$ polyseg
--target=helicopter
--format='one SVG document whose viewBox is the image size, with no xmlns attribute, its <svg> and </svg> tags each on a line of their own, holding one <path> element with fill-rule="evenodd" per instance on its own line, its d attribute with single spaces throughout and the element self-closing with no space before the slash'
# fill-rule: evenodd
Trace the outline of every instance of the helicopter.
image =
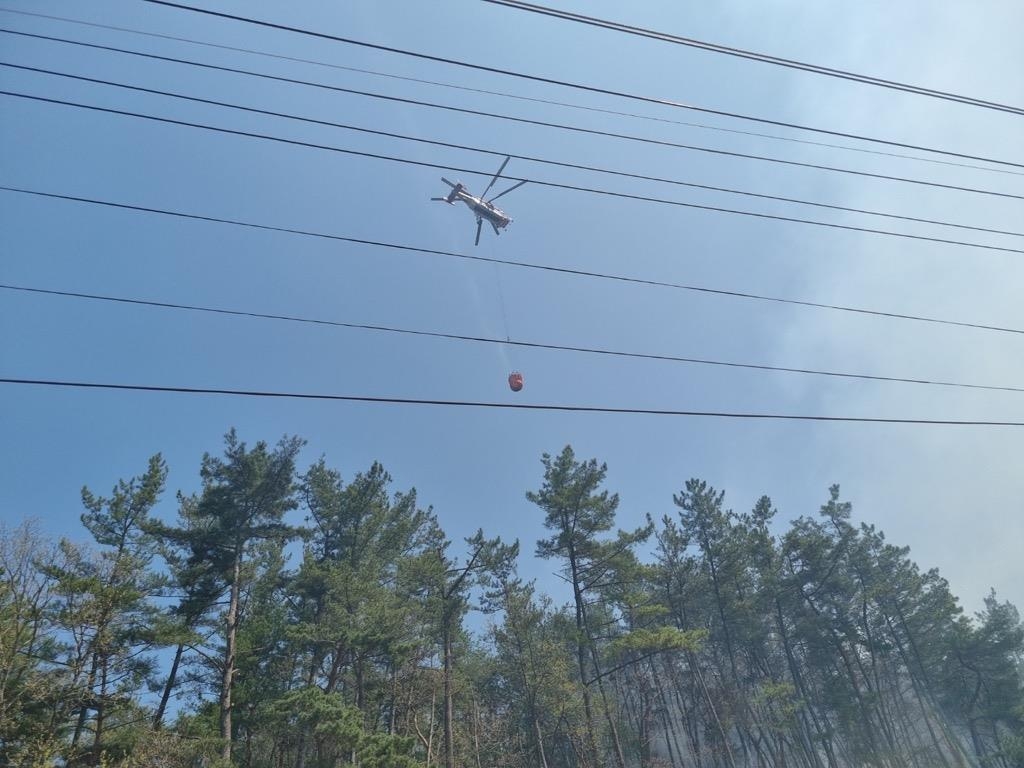
<svg viewBox="0 0 1024 768">
<path fill-rule="evenodd" d="M 492 227 L 496 235 L 500 235 L 500 230 L 508 226 L 512 220 L 506 213 L 494 205 L 493 201 L 525 184 L 528 180 L 523 180 L 488 200 L 485 199 L 488 192 L 501 175 L 511 157 L 507 156 L 483 192 L 479 197 L 472 195 L 466 187 L 460 182 L 454 182 L 442 177 L 442 181 L 453 189 L 446 197 L 432 197 L 432 201 L 444 202 L 453 205 L 458 201 L 464 202 L 476 217 L 477 227 L 475 245 L 479 244 L 482 225 L 485 219 Z"/>
</svg>

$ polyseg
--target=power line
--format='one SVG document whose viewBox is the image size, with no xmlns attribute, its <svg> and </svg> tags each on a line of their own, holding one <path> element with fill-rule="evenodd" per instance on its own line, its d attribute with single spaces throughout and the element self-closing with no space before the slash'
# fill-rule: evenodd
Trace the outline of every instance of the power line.
<svg viewBox="0 0 1024 768">
<path fill-rule="evenodd" d="M 1024 196 L 997 191 L 832 166 L 682 143 L 534 119 L 367 91 L 218 65 L 63 38 L 0 28 L 1 33 L 45 40 L 191 66 L 210 70 L 255 77 L 272 81 L 307 86 L 335 92 L 393 102 L 519 123 L 672 148 L 804 168 L 970 193 L 1024 200 Z"/>
<path fill-rule="evenodd" d="M 639 27 L 516 0 L 483 0 L 483 2 L 560 19 L 717 53 L 851 81 L 959 103 L 1024 116 L 1024 108 L 999 103 L 968 96 L 853 72 L 770 55 Z"/>
<path fill-rule="evenodd" d="M 222 395 L 244 397 L 373 403 L 378 404 L 415 405 L 530 411 L 702 417 L 756 420 L 791 420 L 800 421 L 960 426 L 1024 427 L 1024 422 L 1009 421 L 927 419 L 816 415 L 658 409 L 496 402 L 368 396 L 232 389 L 225 388 L 164 386 L 2 377 L 0 384 L 69 388 L 202 395 Z"/>
<path fill-rule="evenodd" d="M 634 94 L 499 68 L 352 39 L 339 36 L 182 4 L 165 0 L 142 0 L 148 3 L 170 7 L 206 15 L 366 48 L 431 61 L 579 90 L 665 106 L 828 135 L 972 160 L 1024 168 L 1024 163 L 998 160 L 984 157 L 851 133 L 808 126 L 693 105 L 671 100 Z"/>
<path fill-rule="evenodd" d="M 529 179 L 504 175 L 507 181 L 528 181 L 534 185 L 644 202 L 792 223 L 920 241 L 931 242 L 1002 252 L 1024 254 L 1024 249 L 1014 248 L 864 227 L 700 204 L 535 179 Z M 162 123 L 211 131 L 228 135 L 246 137 L 377 160 L 381 160 L 415 166 L 491 177 L 491 171 L 458 167 L 350 149 L 257 133 L 162 117 L 10 91 L 0 90 L 1 95 L 98 112 L 142 119 Z"/>
<path fill-rule="evenodd" d="M 662 354 L 645 353 L 570 345 L 565 345 L 431 331 L 374 324 L 347 322 L 290 315 L 257 312 L 179 303 L 5 284 L 0 284 L 0 289 L 25 293 L 203 313 L 369 331 L 525 348 L 667 362 L 819 376 L 872 381 L 1011 392 L 1024 392 L 1024 387 L 997 385 L 986 385 L 925 379 L 852 373 L 717 360 Z"/>
<path fill-rule="evenodd" d="M 164 216 L 280 233 L 428 255 L 448 257 L 477 262 L 503 265 L 577 277 L 582 277 L 728 297 L 852 313 L 862 315 L 951 326 L 985 331 L 1024 335 L 1024 329 L 856 307 L 771 296 L 746 292 L 649 279 L 476 255 L 381 241 L 217 217 L 43 191 L 0 185 L 0 191 Z"/>
<path fill-rule="evenodd" d="M 1017 232 L 851 207 L 704 184 L 547 159 L 534 156 L 510 153 L 504 150 L 487 149 L 461 144 L 436 140 L 263 109 L 222 101 L 80 75 L 0 61 L 0 66 L 140 92 L 269 116 L 413 142 L 502 157 L 506 156 L 525 161 L 628 178 L 783 202 L 904 221 L 1024 238 L 1024 232 Z"/>
<path fill-rule="evenodd" d="M 247 54 L 400 81 L 429 85 L 466 92 L 481 94 L 590 112 L 713 131 L 826 148 L 988 172 L 1021 176 L 1023 172 L 872 149 L 748 131 L 603 108 L 488 89 L 472 87 L 443 81 L 400 75 L 393 73 L 274 53 L 256 49 L 208 42 L 185 37 L 81 20 L 62 16 L 10 9 L 0 7 L 0 12 L 59 21 L 77 25 L 179 42 L 215 49 Z"/>
</svg>

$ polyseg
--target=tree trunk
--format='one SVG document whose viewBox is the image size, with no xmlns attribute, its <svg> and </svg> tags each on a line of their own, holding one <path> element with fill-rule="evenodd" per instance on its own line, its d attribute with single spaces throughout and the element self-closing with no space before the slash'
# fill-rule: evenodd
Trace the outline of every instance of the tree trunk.
<svg viewBox="0 0 1024 768">
<path fill-rule="evenodd" d="M 803 726 L 799 734 L 805 750 L 816 768 L 820 768 L 821 760 L 815 744 L 816 739 L 822 744 L 830 768 L 836 768 L 837 762 L 831 746 L 831 740 L 819 722 L 810 696 L 791 646 L 786 629 L 780 600 L 776 596 L 775 601 L 777 628 L 782 641 L 787 663 L 796 692 L 806 703 L 805 711 L 801 711 L 801 721 Z M 809 726 L 806 712 L 809 712 L 814 731 L 813 735 L 809 733 Z"/>
<path fill-rule="evenodd" d="M 945 718 L 935 698 L 931 679 L 913 634 L 910 630 L 902 609 L 897 601 L 896 603 L 897 615 L 913 656 L 921 673 L 923 688 L 933 711 L 937 714 L 936 720 L 952 755 L 957 765 L 963 768 L 970 760 L 956 735 L 951 733 Z M 895 630 L 890 623 L 890 627 L 895 635 Z"/>
<path fill-rule="evenodd" d="M 711 697 L 702 673 L 701 673 L 696 655 L 692 652 L 688 652 L 688 658 L 691 666 L 694 671 L 702 689 L 710 711 L 716 724 L 719 733 L 722 739 L 724 750 L 731 768 L 737 768 L 736 763 L 727 734 L 719 717 Z"/>
<path fill-rule="evenodd" d="M 436 723 L 435 711 L 436 707 L 436 686 L 432 691 L 428 737 L 426 744 L 427 759 L 426 763 L 429 768 L 432 759 L 434 738 Z"/>
<path fill-rule="evenodd" d="M 611 710 L 603 681 L 603 677 L 599 665 L 595 647 L 593 641 L 590 637 L 588 627 L 588 641 L 590 645 L 593 664 L 600 696 L 605 715 L 612 737 L 614 752 L 617 768 L 625 768 L 625 761 L 620 738 L 614 716 Z"/>
<path fill-rule="evenodd" d="M 720 583 L 715 555 L 710 541 L 705 537 L 699 542 L 705 553 L 705 560 L 709 567 L 715 602 L 718 612 L 733 680 L 734 689 L 730 697 L 730 709 L 739 710 L 736 714 L 742 713 L 744 717 L 736 719 L 746 719 L 745 715 L 751 715 L 743 683 L 737 665 L 732 635 L 725 612 L 724 601 L 721 594 Z M 743 754 L 743 764 L 749 764 L 750 758 L 747 742 L 750 737 L 746 729 L 736 722 L 735 726 Z M 730 750 L 729 756 L 730 762 L 734 761 Z"/>
<path fill-rule="evenodd" d="M 183 657 L 184 645 L 179 643 L 176 648 L 175 654 L 169 674 L 162 693 L 161 699 L 153 719 L 152 726 L 153 730 L 160 730 L 162 727 L 162 722 L 167 706 L 169 702 L 169 698 L 176 683 L 176 678 L 182 656 Z"/>
<path fill-rule="evenodd" d="M 105 707 L 107 692 L 108 670 L 108 664 L 106 659 L 101 663 L 100 678 L 100 690 L 96 706 L 96 716 L 94 740 L 92 749 L 96 763 L 99 764 L 102 752 L 102 743 L 105 735 L 104 731 L 105 721 Z"/>
<path fill-rule="evenodd" d="M 97 668 L 98 670 L 98 654 L 94 651 L 91 656 L 90 669 L 87 678 L 84 699 L 82 703 L 76 723 L 71 742 L 72 751 L 78 746 L 87 720 L 90 709 L 90 701 L 93 697 L 93 691 L 95 687 Z"/>
<path fill-rule="evenodd" d="M 649 664 L 651 672 L 651 677 L 656 689 L 661 706 L 662 721 L 665 732 L 665 741 L 671 767 L 676 768 L 677 763 L 676 754 L 680 755 L 678 760 L 682 761 L 682 753 L 675 732 L 671 711 L 671 706 L 662 684 L 657 665 L 654 659 L 650 659 Z M 662 661 L 663 666 L 667 663 Z"/>
<path fill-rule="evenodd" d="M 473 725 L 474 740 L 475 760 L 477 768 L 483 768 L 481 763 L 480 752 L 479 725 L 479 704 L 474 696 L 473 705 L 473 716 L 474 720 Z"/>
<path fill-rule="evenodd" d="M 544 742 L 539 720 L 534 712 L 532 718 L 537 747 L 541 768 L 548 768 L 544 745 Z"/>
<path fill-rule="evenodd" d="M 944 749 L 940 743 L 932 725 L 928 710 L 925 704 L 925 698 L 918 681 L 918 676 L 912 666 L 901 641 L 893 625 L 890 617 L 886 614 L 886 621 L 898 652 L 906 667 L 908 677 L 921 711 L 923 720 L 928 731 L 931 741 L 936 753 L 944 766 L 949 766 L 950 764 Z"/>
<path fill-rule="evenodd" d="M 452 676 L 453 658 L 451 621 L 446 611 L 443 621 L 443 690 L 444 702 L 443 706 L 444 734 L 445 768 L 455 768 L 454 743 L 454 714 Z"/>
<path fill-rule="evenodd" d="M 589 637 L 589 629 L 586 625 L 586 621 L 575 553 L 574 549 L 569 547 L 569 559 L 575 605 L 575 613 L 577 633 L 577 656 L 584 706 L 587 743 L 587 749 L 590 753 L 594 768 L 600 768 L 602 762 L 598 751 L 594 729 L 593 707 L 587 680 L 587 649 L 583 637 Z"/>
<path fill-rule="evenodd" d="M 230 761 L 232 749 L 232 689 L 236 658 L 236 645 L 240 591 L 241 561 L 242 553 L 238 552 L 234 562 L 229 605 L 226 620 L 226 639 L 220 700 L 220 733 L 223 744 L 221 756 L 224 761 Z"/>
<path fill-rule="evenodd" d="M 398 702 L 399 689 L 398 682 L 398 667 L 397 662 L 392 664 L 392 688 L 390 706 L 388 729 L 388 734 L 394 736 L 397 732 L 397 724 Z"/>
</svg>

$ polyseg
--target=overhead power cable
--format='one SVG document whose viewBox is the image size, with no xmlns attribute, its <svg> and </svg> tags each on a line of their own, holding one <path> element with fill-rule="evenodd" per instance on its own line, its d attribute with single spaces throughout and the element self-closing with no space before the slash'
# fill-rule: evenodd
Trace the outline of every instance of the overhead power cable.
<svg viewBox="0 0 1024 768">
<path fill-rule="evenodd" d="M 911 314 L 772 296 L 747 292 L 605 273 L 594 271 L 497 258 L 389 242 L 218 217 L 64 194 L 0 185 L 0 191 L 129 211 L 279 233 L 435 256 L 508 266 L 576 277 L 582 277 L 743 299 L 851 313 L 860 315 L 919 322 L 994 332 L 1024 335 L 1024 328 L 1019 328 L 931 317 Z"/>
<path fill-rule="evenodd" d="M 721 156 L 761 161 L 776 164 L 839 173 L 856 176 L 977 194 L 1015 199 L 1024 199 L 1022 195 L 893 175 L 863 171 L 835 166 L 791 160 L 764 155 L 753 154 L 632 135 L 473 109 L 349 88 L 248 70 L 92 43 L 0 28 L 2 33 L 45 40 L 191 66 L 204 69 L 248 76 L 274 81 L 311 87 L 329 91 L 428 108 L 580 133 Z"/>
<path fill-rule="evenodd" d="M 828 135 L 972 160 L 1008 165 L 1024 169 L 1024 163 L 1006 161 L 852 133 L 820 128 L 693 105 L 672 100 L 635 94 L 541 76 L 527 74 L 510 70 L 368 42 L 212 10 L 164 0 L 142 0 L 149 3 L 206 15 L 366 48 L 431 61 L 579 90 L 665 106 Z"/>
<path fill-rule="evenodd" d="M 630 25 L 517 0 L 482 0 L 487 3 L 614 31 L 774 65 L 821 75 L 963 104 L 1024 116 L 1024 108 L 902 82 L 770 55 Z"/>
<path fill-rule="evenodd" d="M 505 175 L 507 181 L 528 181 L 534 185 L 657 204 L 745 216 L 753 218 L 792 223 L 913 240 L 939 243 L 1002 252 L 1024 254 L 1024 249 L 1007 247 L 828 222 L 679 201 L 556 182 Z M 492 171 L 463 168 L 310 142 L 174 119 L 9 91 L 0 90 L 1 95 L 98 112 L 211 131 L 228 135 L 246 137 L 360 157 L 422 167 L 486 176 L 492 176 Z"/>
<path fill-rule="evenodd" d="M 503 150 L 489 149 L 407 135 L 247 106 L 219 100 L 209 99 L 158 89 L 150 88 L 30 66 L 0 61 L 0 66 L 167 97 L 285 119 L 413 142 L 501 157 L 508 157 L 535 163 L 622 177 L 795 204 L 904 221 L 1024 238 L 1024 233 L 851 207 L 704 184 L 616 170 L 507 152 Z"/>
<path fill-rule="evenodd" d="M 268 51 L 208 42 L 185 37 L 81 20 L 62 16 L 10 9 L 0 7 L 0 12 L 59 21 L 82 26 L 186 43 L 191 45 L 246 54 L 400 81 L 434 86 L 471 93 L 481 94 L 595 113 L 642 120 L 658 123 L 805 145 L 835 149 L 850 152 L 888 157 L 924 163 L 963 168 L 1001 174 L 1024 176 L 1024 172 L 887 151 L 742 130 L 618 110 L 609 109 L 488 89 L 472 87 L 443 81 L 400 75 L 393 73 L 274 53 Z"/>
<path fill-rule="evenodd" d="M 1011 392 L 1024 392 L 1024 387 L 997 385 L 987 385 L 916 378 L 875 375 L 708 359 L 664 354 L 645 353 L 572 345 L 565 345 L 482 336 L 441 332 L 391 326 L 340 321 L 291 315 L 258 312 L 152 300 L 4 284 L 0 284 L 0 289 L 25 293 L 185 311 L 341 328 L 498 345 L 624 358 L 699 365 L 872 381 Z"/>
<path fill-rule="evenodd" d="M 1024 427 L 1023 421 L 929 419 L 744 412 L 684 410 L 522 403 L 367 396 L 201 387 L 162 386 L 98 382 L 2 377 L 0 384 L 84 389 L 203 395 L 223 395 L 241 397 L 353 402 L 400 405 L 417 405 L 505 410 L 689 417 L 704 417 L 755 420 L 783 420 L 829 422 L 957 426 Z"/>
</svg>

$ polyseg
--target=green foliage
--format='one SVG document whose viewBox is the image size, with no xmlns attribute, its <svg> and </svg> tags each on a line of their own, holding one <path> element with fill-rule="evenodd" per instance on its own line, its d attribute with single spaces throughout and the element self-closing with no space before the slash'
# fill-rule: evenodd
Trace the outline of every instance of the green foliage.
<svg viewBox="0 0 1024 768">
<path fill-rule="evenodd" d="M 178 734 L 171 731 L 154 731 L 141 722 L 137 727 L 130 727 L 124 732 L 119 732 L 116 742 L 101 752 L 99 760 L 99 768 L 193 768 L 202 760 L 204 755 L 213 752 L 211 745 L 192 739 L 183 738 Z"/>
<path fill-rule="evenodd" d="M 670 626 L 661 626 L 654 628 L 641 628 L 630 631 L 614 639 L 610 644 L 609 650 L 615 653 L 630 653 L 645 654 L 672 651 L 698 652 L 709 635 L 706 629 L 681 630 Z"/>
<path fill-rule="evenodd" d="M 33 524 L 27 523 L 13 530 L 0 526 L 0 760 L 31 762 L 41 760 L 56 749 L 57 741 L 52 731 L 50 714 L 58 704 L 61 692 L 58 681 L 48 672 L 49 663 L 58 649 L 53 638 L 54 629 L 49 606 L 53 597 L 53 580 L 39 567 L 40 563 L 51 561 L 57 556 L 52 546 L 41 538 Z"/>
<path fill-rule="evenodd" d="M 151 513 L 163 490 L 168 470 L 159 454 L 151 458 L 142 477 L 118 481 L 109 498 L 96 496 L 87 488 L 82 489 L 83 514 L 80 519 L 98 547 L 98 551 L 63 540 L 59 544 L 60 556 L 40 568 L 54 583 L 53 619 L 60 642 L 54 660 L 62 674 L 62 698 L 59 712 L 52 713 L 55 732 L 69 734 L 69 754 L 95 760 L 106 751 L 121 752 L 115 744 L 110 744 L 108 734 L 136 716 L 135 693 L 151 683 L 156 663 L 152 653 L 160 643 L 158 611 L 151 598 L 163 582 L 150 568 L 158 546 L 148 530 Z"/>
<path fill-rule="evenodd" d="M 83 489 L 83 531 L 91 543 L 46 541 L 30 527 L 0 531 L 0 764 L 34 768 L 92 765 L 107 768 L 304 768 L 449 766 L 579 768 L 685 766 L 803 768 L 1024 766 L 1024 629 L 1016 608 L 990 594 L 978 616 L 966 616 L 938 571 L 924 571 L 871 525 L 853 525 L 853 509 L 833 485 L 819 510 L 781 526 L 767 496 L 739 514 L 726 507 L 722 491 L 690 479 L 659 522 L 621 509 L 619 497 L 603 487 L 607 468 L 595 460 L 577 461 L 571 447 L 544 459 L 542 487 L 526 496 L 541 509 L 547 531 L 535 552 L 559 565 L 561 605 L 516 575 L 517 548 L 478 532 L 453 546 L 432 510 L 418 508 L 415 490 L 392 492 L 390 475 L 377 463 L 346 481 L 322 459 L 297 472 L 298 438 L 248 447 L 230 431 L 221 457 L 203 456 L 198 495 L 179 495 L 179 521 L 172 527 L 154 519 L 167 472 L 157 455 L 140 477 L 118 482 L 107 498 Z M 477 607 L 489 614 L 484 632 L 469 631 L 465 616 Z M 154 656 L 161 647 L 182 663 L 173 670 L 159 669 Z M 284 546 L 301 537 L 302 559 L 291 568 Z M 300 529 L 289 516 L 301 506 L 307 525 Z M 619 531 L 618 516 L 645 523 Z M 641 558 L 642 544 L 653 534 L 652 556 Z"/>
<path fill-rule="evenodd" d="M 805 703 L 798 698 L 795 686 L 789 682 L 780 682 L 764 681 L 758 687 L 753 696 L 754 705 L 764 710 L 768 715 L 765 719 L 765 725 L 773 731 L 783 733 L 791 731 L 799 726 L 798 716 Z"/>
<path fill-rule="evenodd" d="M 240 628 L 253 616 L 244 610 L 243 597 L 254 585 L 274 579 L 273 572 L 282 565 L 276 553 L 299 532 L 284 522 L 284 515 L 298 505 L 294 462 L 303 443 L 302 439 L 283 437 L 273 450 L 262 440 L 249 449 L 232 428 L 224 437 L 224 458 L 204 454 L 199 471 L 203 489 L 197 498 L 180 496 L 179 526 L 151 526 L 151 530 L 168 542 L 163 551 L 170 552 L 170 565 L 180 577 L 185 594 L 178 611 L 184 632 L 208 619 L 218 631 L 209 634 L 222 638 L 224 645 L 197 653 L 208 673 L 207 686 L 217 691 L 220 709 L 220 736 L 224 743 L 222 759 L 230 759 L 236 730 L 233 724 L 235 681 L 242 665 Z M 227 605 L 221 610 L 216 610 L 225 596 Z M 174 681 L 169 680 L 165 690 L 169 691 Z"/>
<path fill-rule="evenodd" d="M 410 755 L 413 744 L 412 739 L 381 733 L 367 732 L 364 726 L 362 710 L 345 703 L 340 693 L 326 693 L 314 686 L 308 686 L 285 693 L 271 705 L 275 728 L 309 731 L 317 741 L 321 754 L 333 756 L 332 760 L 347 759 L 353 755 L 364 768 L 413 768 L 417 763 Z"/>
</svg>

